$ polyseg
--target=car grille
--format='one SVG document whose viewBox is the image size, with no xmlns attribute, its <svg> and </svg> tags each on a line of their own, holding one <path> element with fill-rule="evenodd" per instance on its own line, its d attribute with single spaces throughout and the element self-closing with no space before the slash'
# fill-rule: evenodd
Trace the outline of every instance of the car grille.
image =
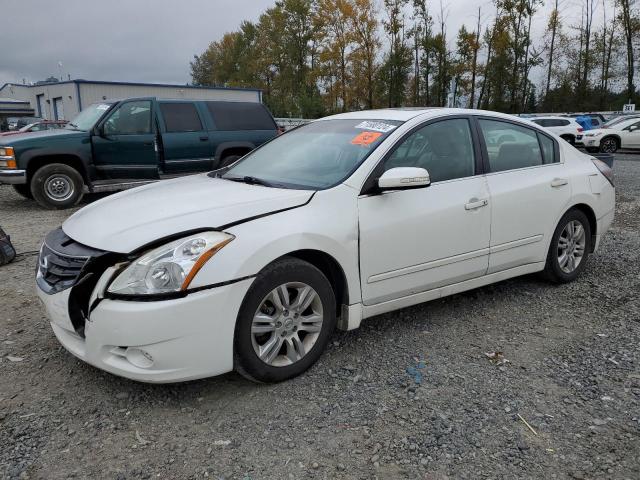
<svg viewBox="0 0 640 480">
<path fill-rule="evenodd" d="M 86 264 L 90 257 L 86 256 L 70 256 L 62 254 L 52 249 L 45 243 L 42 247 L 38 262 L 39 277 L 46 285 L 45 291 L 50 294 L 56 293 L 71 287 L 75 284 L 83 268 Z"/>
</svg>

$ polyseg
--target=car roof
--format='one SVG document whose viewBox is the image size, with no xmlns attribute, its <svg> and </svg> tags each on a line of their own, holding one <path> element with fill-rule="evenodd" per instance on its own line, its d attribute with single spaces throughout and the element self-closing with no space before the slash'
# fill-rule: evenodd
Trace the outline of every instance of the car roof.
<svg viewBox="0 0 640 480">
<path fill-rule="evenodd" d="M 411 107 L 409 108 L 392 108 L 372 110 L 367 110 L 337 114 L 322 118 L 319 120 L 348 119 L 377 120 L 392 120 L 405 122 L 417 117 L 421 117 L 424 119 L 455 115 L 482 115 L 518 121 L 525 123 L 528 120 L 520 118 L 513 115 L 490 111 L 472 109 L 468 109 L 437 107 Z"/>
</svg>

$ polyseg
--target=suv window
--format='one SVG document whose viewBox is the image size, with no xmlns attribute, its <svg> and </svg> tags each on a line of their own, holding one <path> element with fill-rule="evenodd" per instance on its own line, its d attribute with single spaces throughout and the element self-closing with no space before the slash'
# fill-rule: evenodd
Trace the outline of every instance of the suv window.
<svg viewBox="0 0 640 480">
<path fill-rule="evenodd" d="M 104 124 L 104 133 L 107 135 L 147 134 L 151 133 L 151 101 L 131 101 L 120 105 L 109 117 Z"/>
<path fill-rule="evenodd" d="M 206 102 L 207 107 L 215 123 L 216 129 L 222 131 L 245 130 L 275 130 L 277 127 L 271 115 L 268 111 L 265 106 L 259 103 L 237 102 Z"/>
<path fill-rule="evenodd" d="M 199 131 L 203 130 L 201 121 L 194 103 L 160 103 L 160 107 L 167 132 L 188 132 Z"/>
<path fill-rule="evenodd" d="M 524 168 L 544 164 L 537 133 L 532 129 L 501 121 L 483 119 L 479 119 L 481 130 L 486 144 L 491 172 L 497 172 L 514 169 Z"/>
<path fill-rule="evenodd" d="M 384 167 L 385 171 L 396 167 L 416 167 L 425 168 L 429 173 L 432 182 L 441 181 L 472 176 L 475 174 L 475 160 L 472 137 L 468 119 L 451 119 L 432 123 L 416 131 L 398 145 L 391 156 L 386 159 Z"/>
</svg>

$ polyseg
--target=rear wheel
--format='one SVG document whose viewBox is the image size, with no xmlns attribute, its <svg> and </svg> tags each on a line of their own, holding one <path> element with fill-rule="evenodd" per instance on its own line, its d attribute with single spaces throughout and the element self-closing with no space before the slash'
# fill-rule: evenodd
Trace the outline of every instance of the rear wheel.
<svg viewBox="0 0 640 480">
<path fill-rule="evenodd" d="M 302 373 L 317 361 L 327 344 L 336 324 L 336 303 L 331 284 L 320 270 L 308 263 L 294 258 L 285 258 L 268 267 L 259 274 L 245 297 L 238 316 L 234 341 L 234 357 L 236 371 L 253 381 L 264 382 L 278 382 L 294 377 Z"/>
<path fill-rule="evenodd" d="M 590 224 L 585 214 L 579 210 L 571 210 L 563 216 L 555 230 L 548 253 L 544 274 L 548 279 L 556 283 L 566 283 L 574 280 L 585 267 L 591 250 L 591 233 Z"/>
<path fill-rule="evenodd" d="M 22 185 L 12 185 L 15 192 L 22 196 L 23 197 L 29 199 L 33 199 L 33 195 L 31 193 L 29 186 L 25 184 L 24 185 L 20 184 Z"/>
<path fill-rule="evenodd" d="M 601 153 L 615 153 L 619 147 L 617 139 L 613 137 L 606 137 L 601 140 L 599 149 Z"/>
<path fill-rule="evenodd" d="M 63 209 L 72 207 L 79 202 L 83 195 L 83 187 L 84 183 L 81 174 L 73 168 L 65 164 L 54 163 L 46 165 L 37 170 L 33 176 L 31 182 L 31 193 L 38 204 L 47 209 Z"/>
</svg>

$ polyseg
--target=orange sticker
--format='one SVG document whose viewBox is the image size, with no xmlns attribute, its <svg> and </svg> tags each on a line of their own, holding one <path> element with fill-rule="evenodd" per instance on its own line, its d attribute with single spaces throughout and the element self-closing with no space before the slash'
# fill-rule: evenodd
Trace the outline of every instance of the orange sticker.
<svg viewBox="0 0 640 480">
<path fill-rule="evenodd" d="M 366 131 L 359 134 L 352 139 L 351 143 L 355 145 L 359 145 L 366 146 L 371 144 L 377 140 L 378 138 L 382 136 L 382 132 L 370 132 Z"/>
</svg>

